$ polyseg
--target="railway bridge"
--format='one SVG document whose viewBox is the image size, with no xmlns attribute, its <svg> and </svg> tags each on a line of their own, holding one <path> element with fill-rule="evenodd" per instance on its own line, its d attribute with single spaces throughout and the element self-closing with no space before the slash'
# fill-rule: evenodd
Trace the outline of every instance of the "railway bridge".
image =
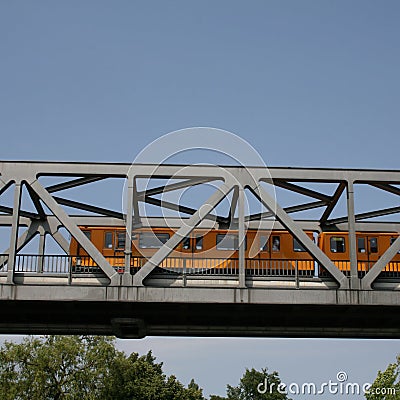
<svg viewBox="0 0 400 400">
<path fill-rule="evenodd" d="M 201 166 L 100 163 L 31 162 L 0 161 L 0 242 L 3 248 L 0 257 L 0 332 L 8 334 L 49 333 L 90 334 L 115 334 L 120 337 L 139 338 L 147 335 L 337 337 L 400 338 L 400 262 L 395 261 L 400 249 L 400 227 L 398 197 L 400 193 L 400 171 L 228 166 Z M 304 270 L 297 259 L 263 260 L 248 256 L 245 237 L 248 230 L 263 232 L 284 231 L 289 233 L 310 257 L 309 268 Z M 192 253 L 177 254 L 175 249 L 197 229 L 234 231 L 239 239 L 233 256 L 223 259 L 210 255 L 194 259 Z M 330 258 L 318 245 L 317 238 L 322 232 L 344 232 L 348 240 L 348 259 L 345 267 Z M 170 228 L 174 233 L 149 255 L 136 253 L 132 243 L 136 231 L 155 229 Z M 88 228 L 124 229 L 123 248 L 110 254 L 96 246 L 84 231 Z M 390 245 L 373 260 L 362 261 L 357 235 L 380 232 L 393 235 Z M 358 212 L 355 199 L 361 203 L 371 203 L 377 198 L 374 209 Z M 387 208 L 378 199 L 383 194 L 390 196 L 394 204 Z M 71 253 L 71 242 L 76 241 L 79 251 Z M 199 203 L 200 193 L 210 196 Z M 292 204 L 284 204 L 290 197 Z"/>
</svg>

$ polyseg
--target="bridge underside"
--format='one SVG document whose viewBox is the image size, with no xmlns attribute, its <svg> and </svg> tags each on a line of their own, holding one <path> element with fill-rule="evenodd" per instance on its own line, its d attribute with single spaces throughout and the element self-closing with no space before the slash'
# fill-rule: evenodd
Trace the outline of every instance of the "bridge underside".
<svg viewBox="0 0 400 400">
<path fill-rule="evenodd" d="M 287 337 L 400 338 L 400 326 L 399 301 L 397 292 L 353 291 L 332 290 L 272 289 L 267 291 L 262 289 L 190 288 L 110 288 L 106 290 L 93 287 L 82 287 L 86 300 L 75 301 L 77 287 L 65 291 L 56 286 L 45 292 L 36 286 L 24 286 L 23 288 L 3 287 L 0 316 L 0 334 L 95 334 L 114 335 L 124 338 L 139 338 L 147 336 L 270 337 Z"/>
</svg>

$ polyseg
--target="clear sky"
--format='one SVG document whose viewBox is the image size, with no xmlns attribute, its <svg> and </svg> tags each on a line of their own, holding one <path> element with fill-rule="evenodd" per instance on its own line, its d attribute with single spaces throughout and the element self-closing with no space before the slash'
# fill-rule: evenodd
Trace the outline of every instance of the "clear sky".
<svg viewBox="0 0 400 400">
<path fill-rule="evenodd" d="M 131 161 L 143 147 L 165 133 L 190 126 L 211 126 L 231 131 L 241 136 L 257 149 L 268 165 L 399 169 L 400 41 L 400 2 L 389 0 L 382 2 L 365 0 L 221 1 L 44 1 L 0 0 L 0 114 L 1 160 Z M 393 361 L 399 350 L 400 341 L 245 339 L 177 339 L 151 338 L 140 341 L 119 342 L 125 349 L 142 352 L 151 347 L 169 371 L 185 381 L 195 376 L 207 392 L 223 394 L 226 383 L 235 384 L 246 366 L 277 368 L 286 381 L 330 379 L 340 368 L 359 381 L 372 379 L 378 369 Z"/>
</svg>

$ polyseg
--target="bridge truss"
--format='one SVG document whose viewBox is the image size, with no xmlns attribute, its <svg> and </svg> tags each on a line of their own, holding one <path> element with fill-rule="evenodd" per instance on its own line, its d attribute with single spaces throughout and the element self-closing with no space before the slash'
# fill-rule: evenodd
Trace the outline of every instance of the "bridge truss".
<svg viewBox="0 0 400 400">
<path fill-rule="evenodd" d="M 400 233 L 400 219 L 384 220 L 378 218 L 399 215 L 400 207 L 377 207 L 370 211 L 356 213 L 354 194 L 367 188 L 393 195 L 397 201 L 400 194 L 400 171 L 291 168 L 238 167 L 89 163 L 34 162 L 1 162 L 0 167 L 0 227 L 7 228 L 6 248 L 0 256 L 0 300 L 5 305 L 0 332 L 85 332 L 116 333 L 121 336 L 138 337 L 148 334 L 339 336 L 400 337 L 400 320 L 393 320 L 393 306 L 399 306 L 399 281 L 379 283 L 379 275 L 400 250 L 399 237 L 362 277 L 358 275 L 356 232 L 387 232 Z M 265 276 L 256 278 L 247 275 L 244 241 L 240 241 L 237 267 L 231 276 L 192 276 L 182 271 L 178 274 L 160 274 L 160 269 L 170 257 L 174 248 L 198 226 L 229 227 L 238 231 L 239 238 L 243 238 L 247 228 L 282 229 L 289 231 L 327 274 L 327 280 L 314 275 L 303 280 L 296 271 L 294 278 Z M 104 256 L 84 234 L 81 226 L 126 227 L 126 233 L 123 268 L 116 269 L 111 259 Z M 139 268 L 131 268 L 139 263 L 132 254 L 131 233 L 136 227 L 171 226 L 177 231 L 151 258 L 141 260 Z M 346 231 L 349 235 L 350 273 L 345 275 L 304 231 Z M 213 193 L 201 206 L 194 206 L 165 200 L 164 194 L 212 184 Z M 100 186 L 117 179 L 125 184 L 126 209 L 122 212 L 116 207 L 104 207 L 101 202 L 108 192 Z M 91 259 L 95 268 L 83 272 L 74 267 L 68 237 L 61 232 L 68 232 Z M 186 218 L 150 217 L 141 213 L 143 204 L 184 214 Z M 280 205 L 272 194 L 270 187 L 278 188 L 306 200 L 287 206 Z M 362 315 L 367 316 L 374 307 L 380 307 L 380 316 L 388 314 L 384 322 L 360 323 Z M 259 313 L 276 313 L 278 309 L 293 319 L 284 323 L 274 316 L 274 323 L 260 319 Z M 47 254 L 45 243 L 50 236 L 64 254 Z M 246 209 L 246 201 L 251 196 L 264 210 L 253 214 Z M 94 201 L 83 201 L 81 193 L 92 188 L 94 184 L 98 185 Z M 292 216 L 311 210 L 319 210 L 319 216 L 308 219 L 297 219 Z M 37 252 L 32 255 L 23 253 L 35 238 L 39 238 Z M 222 201 L 229 201 L 229 213 L 222 215 L 217 212 Z M 37 305 L 44 305 L 50 310 L 47 318 L 37 311 Z M 322 318 L 323 310 L 328 310 L 330 305 L 331 325 Z M 68 317 L 64 320 L 57 317 L 57 307 L 62 307 Z M 341 217 L 332 217 L 333 211 L 344 203 Z M 93 311 L 94 304 L 102 304 L 104 315 Z M 83 313 L 75 320 L 77 300 Z M 181 312 L 163 310 L 171 303 Z M 252 316 L 259 321 L 246 321 L 245 315 Z M 234 314 L 243 316 L 242 322 L 235 321 Z M 147 186 L 142 191 L 139 182 L 145 180 Z M 169 317 L 155 317 L 159 310 Z M 193 315 L 202 317 L 204 321 L 194 321 Z M 5 201 L 8 193 L 11 203 Z M 213 317 L 204 317 L 210 311 Z M 322 188 L 328 186 L 330 193 Z"/>
</svg>

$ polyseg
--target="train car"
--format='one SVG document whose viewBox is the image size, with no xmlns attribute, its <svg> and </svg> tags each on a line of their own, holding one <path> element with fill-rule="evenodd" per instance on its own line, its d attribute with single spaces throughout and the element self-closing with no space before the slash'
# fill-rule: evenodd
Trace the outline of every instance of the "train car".
<svg viewBox="0 0 400 400">
<path fill-rule="evenodd" d="M 184 269 L 188 272 L 231 273 L 237 273 L 239 268 L 239 237 L 237 231 L 196 229 L 177 246 L 162 263 L 159 267 L 172 271 L 180 272 Z M 293 274 L 295 270 L 311 275 L 314 268 L 314 263 L 312 258 L 289 232 L 285 231 L 255 231 L 247 230 L 244 246 L 247 271 L 255 275 L 264 275 L 268 273 L 279 275 L 284 274 Z M 79 227 L 112 266 L 121 272 L 125 264 L 125 246 L 126 232 L 124 228 L 96 227 Z M 139 268 L 176 232 L 170 228 L 136 229 L 132 235 L 132 248 L 131 267 Z M 70 246 L 70 253 L 74 258 L 75 269 L 90 272 L 95 266 L 91 259 L 73 237 Z M 313 240 L 313 232 L 309 231 L 305 233 Z"/>
<path fill-rule="evenodd" d="M 159 266 L 165 270 L 175 272 L 236 274 L 239 270 L 239 237 L 237 231 L 196 229 L 179 244 Z M 247 230 L 244 245 L 246 274 L 251 275 L 292 275 L 297 272 L 302 276 L 315 276 L 315 263 L 312 257 L 288 231 L 274 229 L 272 232 Z M 79 227 L 112 266 L 121 272 L 125 269 L 125 246 L 126 232 L 124 227 Z M 356 232 L 358 270 L 360 277 L 368 272 L 399 235 L 395 233 L 376 232 L 366 233 Z M 142 267 L 151 256 L 168 241 L 175 232 L 172 228 L 136 229 L 132 234 L 132 245 L 131 268 L 136 269 Z M 347 232 L 322 232 L 317 237 L 319 247 L 345 275 L 350 273 L 349 237 Z M 70 244 L 70 253 L 73 257 L 73 263 L 76 271 L 82 270 L 92 272 L 97 268 L 89 256 L 79 245 L 73 237 Z M 382 276 L 398 276 L 400 269 L 400 252 L 392 260 L 384 269 Z M 310 239 L 314 241 L 314 232 L 304 231 Z M 322 268 L 317 272 L 320 277 L 328 276 Z"/>
<path fill-rule="evenodd" d="M 389 247 L 399 235 L 394 233 L 376 232 L 367 233 L 363 232 L 356 232 L 357 256 L 358 271 L 360 276 L 368 272 L 376 262 Z M 324 232 L 319 235 L 319 246 L 324 252 L 335 264 L 340 270 L 348 274 L 350 270 L 349 236 L 347 232 Z M 386 267 L 383 272 L 383 276 L 388 276 L 399 271 L 400 263 L 400 254 L 398 253 Z"/>
</svg>

